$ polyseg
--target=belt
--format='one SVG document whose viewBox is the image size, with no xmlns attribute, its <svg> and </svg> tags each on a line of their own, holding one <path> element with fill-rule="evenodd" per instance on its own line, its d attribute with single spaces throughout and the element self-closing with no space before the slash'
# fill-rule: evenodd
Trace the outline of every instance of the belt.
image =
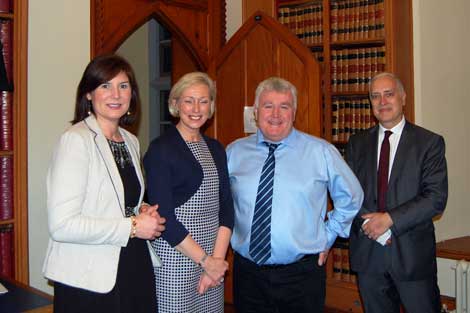
<svg viewBox="0 0 470 313">
<path fill-rule="evenodd" d="M 296 261 L 291 263 L 285 264 L 269 264 L 259 265 L 235 252 L 235 256 L 237 256 L 240 260 L 246 264 L 257 268 L 263 270 L 271 270 L 284 269 L 305 262 L 311 262 L 309 261 L 317 262 L 319 254 L 308 254 L 303 256 L 303 257 Z"/>
</svg>

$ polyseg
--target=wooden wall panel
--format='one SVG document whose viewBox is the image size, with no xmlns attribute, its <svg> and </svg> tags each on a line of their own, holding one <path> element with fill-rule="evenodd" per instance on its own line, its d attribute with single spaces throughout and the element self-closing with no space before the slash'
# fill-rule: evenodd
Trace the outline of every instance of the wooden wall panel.
<svg viewBox="0 0 470 313">
<path fill-rule="evenodd" d="M 263 13 L 258 12 L 246 22 L 221 51 L 211 67 L 215 73 L 218 90 L 218 112 L 215 119 L 216 131 L 216 137 L 225 144 L 245 135 L 243 131 L 243 109 L 245 105 L 253 105 L 255 89 L 261 81 L 271 76 L 280 76 L 295 84 L 299 92 L 299 103 L 295 126 L 301 130 L 315 135 L 320 136 L 321 124 L 320 69 L 309 50 L 304 46 L 285 28 L 276 21 Z"/>
<path fill-rule="evenodd" d="M 203 70 L 196 61 L 191 54 L 190 55 L 179 37 L 174 37 L 171 41 L 172 60 L 174 60 L 172 66 L 171 77 L 171 81 L 174 83 L 185 74 L 190 72 Z"/>
<path fill-rule="evenodd" d="M 235 48 L 225 62 L 218 67 L 216 75 L 217 92 L 217 96 L 215 120 L 215 136 L 220 140 L 223 145 L 227 145 L 236 138 L 243 134 L 243 123 L 239 122 L 243 120 L 243 107 L 246 103 L 245 99 L 245 84 L 244 80 L 245 70 L 244 72 L 245 65 L 244 50 L 242 45 Z"/>
<path fill-rule="evenodd" d="M 275 17 L 275 1 L 271 0 L 259 0 L 255 1 L 251 0 L 243 0 L 242 3 L 242 14 L 243 22 L 245 21 L 253 14 L 257 11 L 261 11 L 268 15 L 272 17 Z"/>
<path fill-rule="evenodd" d="M 246 66 L 244 69 L 246 80 L 246 86 L 247 86 L 245 102 L 243 102 L 253 106 L 254 102 L 255 89 L 259 82 L 269 77 L 274 75 L 275 71 L 274 64 L 276 56 L 273 53 L 274 46 L 272 34 L 264 27 L 255 27 L 244 40 L 245 53 L 244 57 L 246 61 Z"/>
<path fill-rule="evenodd" d="M 306 75 L 305 64 L 300 58 L 296 56 L 293 50 L 281 41 L 279 49 L 279 60 L 280 76 L 285 78 L 294 84 L 298 90 L 298 102 L 295 123 L 295 127 L 303 131 L 321 137 L 321 127 L 322 123 L 321 118 L 321 81 L 320 76 L 314 75 Z"/>
<path fill-rule="evenodd" d="M 91 0 L 91 57 L 104 53 L 114 52 L 133 32 L 150 19 L 154 18 L 168 29 L 174 37 L 178 37 L 181 43 L 188 52 L 196 61 L 199 68 L 207 69 L 210 58 L 218 52 L 224 42 L 222 38 L 225 34 L 225 0 L 167 0 L 155 1 L 119 0 L 118 4 L 113 0 Z"/>
</svg>

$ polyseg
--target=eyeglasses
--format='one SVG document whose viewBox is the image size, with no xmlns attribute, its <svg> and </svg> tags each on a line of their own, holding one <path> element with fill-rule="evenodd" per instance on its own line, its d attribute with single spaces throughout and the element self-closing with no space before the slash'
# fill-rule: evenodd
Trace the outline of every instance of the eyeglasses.
<svg viewBox="0 0 470 313">
<path fill-rule="evenodd" d="M 206 105 L 210 104 L 210 99 L 209 99 L 205 97 L 198 98 L 187 96 L 189 97 L 184 97 L 180 99 L 181 103 L 189 105 L 195 105 L 196 103 L 200 105 Z"/>
</svg>

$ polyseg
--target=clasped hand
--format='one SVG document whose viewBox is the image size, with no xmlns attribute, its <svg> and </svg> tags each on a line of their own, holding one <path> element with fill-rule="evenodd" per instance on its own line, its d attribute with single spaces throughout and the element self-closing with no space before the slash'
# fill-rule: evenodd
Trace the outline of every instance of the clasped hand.
<svg viewBox="0 0 470 313">
<path fill-rule="evenodd" d="M 204 294 L 208 289 L 213 287 L 218 286 L 223 283 L 223 280 L 225 273 L 228 269 L 228 262 L 221 258 L 214 257 L 208 256 L 203 265 L 204 270 L 201 275 L 198 286 L 198 294 Z"/>
<path fill-rule="evenodd" d="M 366 214 L 361 216 L 364 220 L 369 219 L 369 221 L 362 225 L 362 230 L 365 235 L 369 237 L 369 239 L 375 240 L 388 230 L 393 224 L 393 221 L 388 213 L 384 212 L 385 213 L 379 212 L 381 213 L 372 213 Z"/>
<path fill-rule="evenodd" d="M 161 217 L 158 212 L 158 205 L 151 206 L 147 204 L 143 204 L 139 210 L 140 214 L 136 216 L 136 237 L 143 239 L 147 239 L 152 240 L 160 236 L 165 229 L 165 218 Z"/>
</svg>

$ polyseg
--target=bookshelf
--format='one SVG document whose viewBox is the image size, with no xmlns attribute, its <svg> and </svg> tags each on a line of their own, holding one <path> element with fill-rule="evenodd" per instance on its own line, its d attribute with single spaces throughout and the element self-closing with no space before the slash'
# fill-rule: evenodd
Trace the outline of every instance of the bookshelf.
<svg viewBox="0 0 470 313">
<path fill-rule="evenodd" d="M 323 127 L 322 136 L 334 144 L 343 152 L 349 136 L 361 130 L 373 126 L 376 122 L 371 112 L 371 107 L 368 98 L 368 82 L 375 73 L 383 71 L 395 72 L 403 82 L 407 94 L 405 110 L 405 116 L 410 122 L 414 122 L 412 15 L 411 0 L 243 0 L 243 15 L 245 19 L 257 10 L 262 10 L 276 19 L 310 50 L 322 69 L 322 96 L 323 102 L 321 106 Z M 349 268 L 348 240 L 338 240 L 332 248 L 327 265 L 327 292 L 326 303 L 327 307 L 352 312 L 362 312 L 361 302 L 356 285 L 356 278 Z"/>
<path fill-rule="evenodd" d="M 395 72 L 403 81 L 407 95 L 407 103 L 405 107 L 405 115 L 408 120 L 414 121 L 413 95 L 412 38 L 412 20 L 411 1 L 373 0 L 321 0 L 299 1 L 279 0 L 275 3 L 278 21 L 290 30 L 307 46 L 311 49 L 317 61 L 322 64 L 323 74 L 323 90 L 324 102 L 323 109 L 324 125 L 323 136 L 341 149 L 346 143 L 350 135 L 373 126 L 376 122 L 371 112 L 371 107 L 368 98 L 368 82 L 374 74 L 384 71 Z"/>
<path fill-rule="evenodd" d="M 5 71 L 2 75 L 0 111 L 0 274 L 23 283 L 28 283 L 28 259 L 27 208 L 27 195 L 26 112 L 27 34 L 27 0 L 0 0 L 0 38 L 3 48 L 1 56 L 3 61 Z"/>
</svg>

